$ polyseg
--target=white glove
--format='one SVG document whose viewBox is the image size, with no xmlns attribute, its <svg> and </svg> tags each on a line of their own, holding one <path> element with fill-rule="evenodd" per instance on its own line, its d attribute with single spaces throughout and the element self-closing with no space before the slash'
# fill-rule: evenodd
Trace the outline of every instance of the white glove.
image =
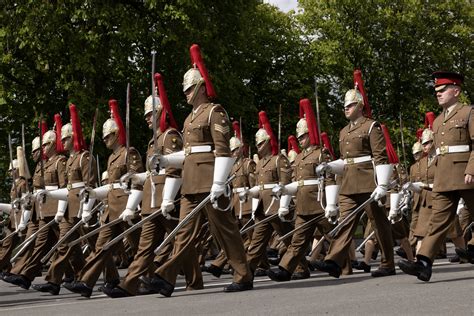
<svg viewBox="0 0 474 316">
<path fill-rule="evenodd" d="M 125 222 L 129 222 L 128 223 L 130 226 L 134 224 L 130 221 L 135 217 L 135 212 L 133 210 L 129 209 L 125 209 L 121 214 L 119 217 L 120 218 Z"/>
<path fill-rule="evenodd" d="M 408 182 L 403 185 L 402 190 L 408 190 L 416 193 L 420 193 L 421 192 L 424 185 L 422 182 L 417 182 L 411 183 L 413 182 Z"/>
<path fill-rule="evenodd" d="M 393 224 L 399 220 L 396 220 L 400 217 L 401 213 L 399 206 L 402 196 L 402 194 L 398 193 L 391 193 L 390 196 L 390 209 L 388 218 L 392 224 Z"/>
<path fill-rule="evenodd" d="M 252 198 L 258 199 L 260 194 L 260 190 L 259 186 L 255 186 L 249 189 L 250 190 L 245 191 L 247 195 L 251 197 Z"/>
<path fill-rule="evenodd" d="M 182 178 L 178 178 L 166 177 L 164 187 L 162 193 L 163 199 L 161 206 L 162 215 L 167 219 L 171 219 L 170 212 L 175 209 L 174 201 L 179 190 L 182 184 Z"/>
<path fill-rule="evenodd" d="M 18 231 L 23 231 L 26 227 L 30 219 L 31 215 L 31 211 L 29 210 L 24 210 L 22 214 L 21 221 L 20 219 L 20 223 L 18 226 Z"/>
<path fill-rule="evenodd" d="M 382 206 L 381 203 L 381 199 L 386 196 L 390 179 L 392 175 L 393 169 L 393 165 L 389 164 L 384 164 L 386 165 L 377 165 L 375 168 L 377 179 L 377 186 L 371 195 L 371 196 L 375 201 L 379 202 L 379 205 Z"/>
<path fill-rule="evenodd" d="M 92 217 L 92 215 L 90 211 L 83 209 L 81 216 L 81 221 L 85 224 L 87 224 Z"/>
<path fill-rule="evenodd" d="M 185 157 L 185 155 L 184 151 L 180 151 L 178 152 L 174 152 L 170 154 L 158 156 L 152 156 L 149 161 L 149 164 L 151 169 L 155 169 L 158 171 L 159 169 L 163 169 L 168 167 L 172 167 L 181 169 L 183 165 Z"/>
<path fill-rule="evenodd" d="M 292 182 L 292 183 L 285 185 L 283 189 L 283 194 L 292 195 L 290 196 L 295 196 L 297 192 L 298 186 L 298 182 Z"/>
<path fill-rule="evenodd" d="M 252 202 L 251 200 L 252 206 L 252 215 L 251 217 L 254 221 L 255 217 L 255 213 L 258 207 L 260 200 L 257 198 L 252 198 Z"/>
<path fill-rule="evenodd" d="M 120 184 L 123 190 L 128 191 L 129 189 L 129 184 L 131 183 L 141 185 L 145 182 L 147 176 L 147 172 L 137 173 L 133 172 L 129 172 L 125 174 L 120 178 Z"/>
<path fill-rule="evenodd" d="M 342 175 L 344 170 L 344 161 L 341 159 L 337 159 L 339 160 L 335 160 L 328 163 L 324 162 L 317 166 L 316 169 L 316 173 L 319 177 L 324 176 L 324 173 L 327 172 L 334 173 L 332 174 Z"/>
<path fill-rule="evenodd" d="M 54 219 L 56 222 L 57 223 L 61 222 L 64 217 L 64 215 L 66 211 L 68 203 L 68 201 L 60 200 L 59 199 L 57 212 Z"/>
<path fill-rule="evenodd" d="M 69 190 L 66 188 L 62 188 L 60 189 L 48 191 L 46 189 L 46 196 L 56 200 L 61 200 L 66 201 L 67 199 L 68 194 Z"/>
<path fill-rule="evenodd" d="M 325 186 L 325 193 L 326 201 L 325 216 L 331 224 L 335 224 L 337 221 L 339 210 L 337 204 L 340 186 L 338 185 L 327 185 L 329 186 Z"/>
<path fill-rule="evenodd" d="M 215 160 L 214 170 L 213 183 L 210 194 L 210 199 L 211 203 L 216 202 L 219 197 L 224 194 L 226 190 L 226 186 L 225 184 L 235 161 L 235 158 L 229 157 L 216 157 Z"/>
<path fill-rule="evenodd" d="M 285 218 L 285 216 L 289 214 L 289 205 L 292 199 L 291 195 L 282 195 L 280 201 L 280 205 L 278 210 L 278 214 L 279 218 L 283 221 L 287 221 Z"/>
<path fill-rule="evenodd" d="M 280 199 L 284 189 L 284 185 L 278 184 L 272 188 L 272 191 L 271 195 L 277 199 L 279 200 Z"/>
</svg>

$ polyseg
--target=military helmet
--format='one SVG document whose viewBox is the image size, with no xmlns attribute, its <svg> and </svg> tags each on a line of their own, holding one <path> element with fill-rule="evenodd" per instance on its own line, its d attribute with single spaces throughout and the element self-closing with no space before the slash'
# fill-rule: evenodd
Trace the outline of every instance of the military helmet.
<svg viewBox="0 0 474 316">
<path fill-rule="evenodd" d="M 55 131 L 51 130 L 48 130 L 43 136 L 42 143 L 43 145 L 48 144 L 54 142 L 56 142 L 56 135 Z"/>
<path fill-rule="evenodd" d="M 433 137 L 434 135 L 432 130 L 427 128 L 427 129 L 424 130 L 421 139 L 421 144 L 423 145 L 430 141 L 433 141 L 434 137 Z"/>
<path fill-rule="evenodd" d="M 32 142 L 32 152 L 36 151 L 36 150 L 40 149 L 40 137 L 38 136 L 34 138 Z"/>
<path fill-rule="evenodd" d="M 351 89 L 346 92 L 344 102 L 344 107 L 346 107 L 350 105 L 350 104 L 357 103 L 357 105 L 362 104 L 363 104 L 363 100 L 362 96 L 359 91 L 358 91 L 355 89 Z"/>
<path fill-rule="evenodd" d="M 119 130 L 119 128 L 117 124 L 113 118 L 108 118 L 103 125 L 102 132 L 102 138 L 104 139 L 109 135 L 113 133 L 117 133 Z"/>
<path fill-rule="evenodd" d="M 61 140 L 63 140 L 68 137 L 72 137 L 73 135 L 73 131 L 72 124 L 70 123 L 66 123 L 68 124 L 63 125 L 61 129 Z"/>
<path fill-rule="evenodd" d="M 230 140 L 230 150 L 233 151 L 238 148 L 242 147 L 243 145 L 239 138 L 235 136 L 233 136 Z"/>
<path fill-rule="evenodd" d="M 270 136 L 263 127 L 259 129 L 255 135 L 255 139 L 256 145 L 258 145 L 265 141 L 272 139 L 270 137 Z"/>
<path fill-rule="evenodd" d="M 420 142 L 415 142 L 412 147 L 412 154 L 415 155 L 423 151 L 423 148 Z"/>
<path fill-rule="evenodd" d="M 196 68 L 190 68 L 185 74 L 183 78 L 183 92 L 187 91 L 192 86 L 204 83 L 204 79 L 201 75 L 200 71 Z"/>
<path fill-rule="evenodd" d="M 296 137 L 298 138 L 303 135 L 309 132 L 309 130 L 308 126 L 307 121 L 305 118 L 301 118 L 297 123 L 296 128 Z"/>
<path fill-rule="evenodd" d="M 144 105 L 144 116 L 145 116 L 153 111 L 153 96 L 151 95 L 145 100 Z M 160 100 L 158 96 L 156 96 L 155 99 L 155 109 L 157 113 L 160 113 L 162 109 L 162 106 Z"/>
</svg>

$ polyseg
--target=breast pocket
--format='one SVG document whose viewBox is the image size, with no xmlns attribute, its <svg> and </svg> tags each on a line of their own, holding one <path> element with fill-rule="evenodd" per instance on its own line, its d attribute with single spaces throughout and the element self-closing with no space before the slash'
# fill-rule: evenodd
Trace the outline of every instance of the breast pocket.
<svg viewBox="0 0 474 316">
<path fill-rule="evenodd" d="M 449 134 L 450 136 L 452 135 L 454 141 L 463 143 L 468 142 L 469 139 L 470 141 L 469 133 L 468 135 L 467 121 L 459 121 L 450 126 Z"/>
<path fill-rule="evenodd" d="M 44 175 L 45 184 L 47 185 L 50 184 L 57 184 L 58 182 L 58 177 L 56 172 L 45 172 Z"/>
</svg>

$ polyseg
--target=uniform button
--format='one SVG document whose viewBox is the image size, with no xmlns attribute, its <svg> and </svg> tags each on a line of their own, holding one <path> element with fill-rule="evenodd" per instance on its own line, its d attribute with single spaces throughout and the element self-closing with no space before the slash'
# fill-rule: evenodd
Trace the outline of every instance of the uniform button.
<svg viewBox="0 0 474 316">
<path fill-rule="evenodd" d="M 190 132 L 188 130 L 187 134 L 190 135 Z"/>
<path fill-rule="evenodd" d="M 443 126 L 447 124 L 445 123 L 444 121 L 442 124 Z"/>
<path fill-rule="evenodd" d="M 442 132 L 441 135 L 444 135 L 446 133 Z"/>
<path fill-rule="evenodd" d="M 350 142 L 346 142 L 347 146 L 349 143 Z"/>
<path fill-rule="evenodd" d="M 444 142 L 441 142 L 441 145 L 444 145 Z"/>
<path fill-rule="evenodd" d="M 346 152 L 347 156 L 349 153 L 350 152 Z"/>
</svg>

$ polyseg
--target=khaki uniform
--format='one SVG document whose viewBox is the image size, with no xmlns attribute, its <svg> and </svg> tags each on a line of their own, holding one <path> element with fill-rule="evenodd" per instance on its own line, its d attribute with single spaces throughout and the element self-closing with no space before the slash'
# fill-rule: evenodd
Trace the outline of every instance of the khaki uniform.
<svg viewBox="0 0 474 316">
<path fill-rule="evenodd" d="M 154 249 L 160 245 L 164 238 L 165 233 L 170 233 L 176 226 L 178 222 L 174 220 L 167 220 L 164 216 L 160 215 L 145 223 L 142 227 L 138 249 L 133 261 L 129 266 L 127 274 L 118 286 L 130 294 L 136 295 L 138 288 L 139 282 L 138 278 L 148 272 L 153 263 L 155 256 Z M 169 167 L 159 175 L 153 176 L 149 175 L 146 180 L 143 187 L 142 217 L 145 217 L 159 210 L 162 202 L 162 193 L 164 186 L 166 177 L 181 177 L 181 170 Z M 182 150 L 182 138 L 178 131 L 172 128 L 168 128 L 163 134 L 158 128 L 157 133 L 156 142 L 159 154 L 168 154 Z M 183 269 L 188 280 L 188 289 L 197 289 L 203 287 L 202 278 L 199 278 L 200 273 L 195 272 L 200 268 L 197 264 L 197 260 L 191 260 L 184 263 Z M 148 143 L 147 160 L 154 154 L 153 139 Z M 168 247 L 166 252 L 159 254 L 164 257 L 168 257 L 173 247 Z M 151 172 L 148 165 L 146 171 Z"/>
<path fill-rule="evenodd" d="M 66 164 L 67 186 L 69 190 L 68 195 L 68 207 L 63 219 L 59 224 L 59 238 L 61 238 L 73 228 L 81 219 L 77 217 L 80 206 L 79 193 L 85 186 L 94 187 L 97 181 L 97 175 L 96 164 L 93 158 L 88 151 L 73 152 L 69 157 Z M 76 278 L 78 278 L 81 270 L 85 263 L 81 247 L 79 244 L 72 247 L 68 247 L 68 242 L 81 237 L 78 229 L 69 237 L 68 241 L 64 241 L 58 248 L 47 274 L 45 280 L 51 283 L 60 284 L 66 271 L 70 266 Z M 92 168 L 89 180 L 89 167 L 90 159 L 93 159 L 91 164 Z"/>
<path fill-rule="evenodd" d="M 417 225 L 419 215 L 419 211 L 422 204 L 422 197 L 421 193 L 412 192 L 412 203 L 411 216 L 409 238 L 410 246 L 414 247 L 416 246 L 417 240 L 414 234 L 415 229 Z M 422 175 L 423 177 L 423 164 L 421 160 L 415 162 L 410 168 L 409 177 L 409 181 L 413 183 L 416 182 L 422 182 L 423 180 Z"/>
<path fill-rule="evenodd" d="M 42 264 L 41 259 L 57 241 L 59 233 L 57 225 L 52 225 L 47 229 L 42 231 L 37 235 L 33 252 L 19 273 L 32 281 L 36 276 L 41 275 Z M 44 174 L 44 186 L 54 188 L 63 188 L 66 184 L 66 158 L 61 155 L 56 155 L 51 157 L 43 164 Z M 38 229 L 40 229 L 54 219 L 58 206 L 58 201 L 47 196 L 42 204 L 37 202 L 35 208 L 36 217 L 39 222 Z M 33 179 L 33 183 L 34 189 L 38 189 L 42 188 L 41 177 L 36 177 L 36 170 Z"/>
<path fill-rule="evenodd" d="M 340 219 L 343 219 L 362 203 L 369 199 L 376 186 L 375 179 L 375 172 L 373 164 L 377 165 L 388 164 L 388 159 L 385 147 L 385 140 L 379 124 L 371 119 L 363 117 L 355 124 L 350 123 L 340 131 L 339 146 L 342 158 L 347 160 L 344 169 L 339 195 Z M 386 217 L 385 210 L 379 206 L 377 202 L 372 202 L 364 209 L 373 227 L 382 252 L 381 268 L 394 269 L 393 241 L 390 231 L 390 224 Z M 359 221 L 361 214 L 357 215 L 339 230 L 331 244 L 325 260 L 330 260 L 342 267 L 347 259 L 351 242 Z M 372 161 L 357 163 L 351 163 L 351 158 L 363 157 L 370 156 Z"/>
<path fill-rule="evenodd" d="M 420 159 L 420 163 L 422 170 L 420 181 L 426 185 L 419 194 L 420 198 L 420 205 L 417 223 L 414 230 L 414 236 L 421 238 L 425 236 L 427 232 L 428 227 L 429 219 L 432 213 L 432 190 L 434 179 L 434 170 L 435 168 L 433 158 L 425 156 Z"/>
<path fill-rule="evenodd" d="M 321 204 L 324 199 L 323 190 L 324 185 L 335 185 L 334 177 L 323 179 L 324 183 L 320 185 L 304 185 L 304 180 L 316 180 L 318 177 L 315 171 L 317 166 L 321 163 L 321 160 L 326 161 L 330 161 L 330 156 L 322 153 L 320 148 L 312 147 L 304 150 L 296 156 L 294 163 L 293 181 L 299 181 L 296 197 L 297 201 L 296 206 L 296 216 L 295 228 L 299 227 L 309 221 L 317 217 L 321 218 L 311 225 L 296 231 L 291 238 L 291 243 L 281 260 L 279 266 L 292 274 L 300 262 L 306 262 L 305 257 L 305 253 L 313 240 L 313 236 L 316 228 L 324 234 L 330 231 L 333 227 L 324 215 L 324 210 Z"/>
<path fill-rule="evenodd" d="M 439 154 L 435 160 L 435 167 L 434 182 L 432 200 L 433 204 L 432 209 L 432 215 L 430 219 L 427 234 L 424 238 L 420 249 L 418 255 L 429 258 L 432 262 L 444 240 L 454 220 L 459 200 L 462 196 L 473 217 L 474 214 L 474 184 L 464 184 L 464 178 L 465 174 L 474 175 L 474 112 L 472 106 L 464 106 L 458 102 L 447 116 L 443 113 L 436 118 L 433 125 L 434 139 L 434 146 Z M 469 149 L 468 151 L 453 153 L 447 153 L 449 146 L 464 146 Z"/>
<path fill-rule="evenodd" d="M 105 265 L 109 265 L 113 264 L 105 275 L 106 282 L 114 282 L 119 279 L 118 271 L 113 262 L 113 254 L 118 245 L 116 244 L 107 250 L 103 251 L 103 246 L 129 227 L 124 222 L 99 231 L 94 252 L 88 259 L 81 272 L 80 280 L 88 286 L 92 288 L 97 281 Z M 127 172 L 135 172 L 139 173 L 144 171 L 142 161 L 139 153 L 133 148 L 129 149 L 128 167 L 126 163 L 126 156 L 127 150 L 123 145 L 109 156 L 107 168 L 108 172 L 108 183 L 111 184 L 119 183 L 120 178 Z M 104 223 L 117 219 L 125 209 L 128 198 L 128 194 L 121 188 L 116 188 L 109 191 L 107 197 L 108 204 L 100 220 Z M 131 234 L 127 237 L 129 242 L 137 242 Z M 142 189 L 140 185 L 136 187 L 132 184 L 132 189 Z"/>
<path fill-rule="evenodd" d="M 255 174 L 257 185 L 260 186 L 259 197 L 260 201 L 255 214 L 255 221 L 256 223 L 262 220 L 267 216 L 277 213 L 279 208 L 279 201 L 275 200 L 272 206 L 272 188 L 265 188 L 265 186 L 279 184 L 285 185 L 290 183 L 291 179 L 292 169 L 287 158 L 281 154 L 273 156 L 270 156 L 260 159 L 256 166 Z M 281 236 L 292 230 L 288 222 L 282 222 L 278 217 L 270 222 L 256 226 L 253 231 L 252 240 L 247 250 L 247 260 L 251 270 L 255 271 L 259 263 L 265 258 L 266 248 L 274 230 Z M 287 238 L 284 242 L 286 247 L 289 245 L 290 241 Z"/>
<path fill-rule="evenodd" d="M 180 221 L 197 206 L 209 194 L 213 181 L 215 157 L 230 157 L 230 151 L 229 144 L 231 128 L 227 114 L 222 106 L 210 103 L 204 103 L 189 115 L 184 122 L 183 137 L 186 156 L 184 162 L 182 177 L 183 183 L 181 190 L 182 198 L 181 202 L 180 215 Z M 214 209 L 209 203 L 176 234 L 173 253 L 169 260 L 156 270 L 156 274 L 171 284 L 175 284 L 177 275 L 183 264 L 190 257 L 197 256 L 195 246 L 195 240 L 204 222 L 204 217 L 207 216 L 212 234 L 214 238 L 224 251 L 234 270 L 233 280 L 238 283 L 252 281 L 252 276 L 247 266 L 243 244 L 235 219 L 231 212 L 225 212 Z M 210 146 L 211 152 L 190 153 L 191 146 Z M 219 200 L 226 200 L 225 196 Z"/>
<path fill-rule="evenodd" d="M 11 267 L 10 259 L 13 249 L 21 242 L 22 238 L 21 238 L 16 234 L 4 241 L 0 247 L 0 271 L 10 271 Z M 16 185 L 12 187 L 10 194 L 11 202 L 18 198 L 21 198 L 22 194 L 26 193 L 26 180 L 23 178 L 19 178 L 14 181 L 16 181 Z M 20 223 L 21 217 L 21 210 L 13 209 L 10 211 L 9 224 L 9 229 L 12 233 L 15 231 Z"/>
</svg>

